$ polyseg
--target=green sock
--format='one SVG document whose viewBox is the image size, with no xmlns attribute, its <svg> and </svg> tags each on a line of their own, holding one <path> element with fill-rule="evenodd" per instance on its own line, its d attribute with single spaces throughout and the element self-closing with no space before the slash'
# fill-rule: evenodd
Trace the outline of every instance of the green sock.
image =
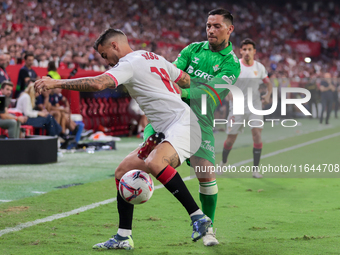
<svg viewBox="0 0 340 255">
<path fill-rule="evenodd" d="M 216 209 L 217 201 L 217 196 L 218 190 L 216 180 L 215 180 L 211 182 L 201 182 L 200 185 L 200 191 L 199 196 L 202 206 L 202 210 L 204 214 L 205 214 L 214 222 L 215 213 Z"/>
</svg>

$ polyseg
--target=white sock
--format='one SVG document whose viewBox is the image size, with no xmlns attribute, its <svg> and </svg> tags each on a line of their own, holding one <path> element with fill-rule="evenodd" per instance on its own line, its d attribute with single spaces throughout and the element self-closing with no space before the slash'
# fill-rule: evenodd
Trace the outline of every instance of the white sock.
<svg viewBox="0 0 340 255">
<path fill-rule="evenodd" d="M 190 216 L 191 217 L 197 215 L 203 215 L 204 214 L 201 209 L 199 209 L 197 210 L 188 216 Z"/>
<path fill-rule="evenodd" d="M 119 228 L 117 233 L 121 236 L 124 237 L 128 237 L 126 236 L 132 235 L 132 230 L 127 229 L 123 229 Z"/>
</svg>

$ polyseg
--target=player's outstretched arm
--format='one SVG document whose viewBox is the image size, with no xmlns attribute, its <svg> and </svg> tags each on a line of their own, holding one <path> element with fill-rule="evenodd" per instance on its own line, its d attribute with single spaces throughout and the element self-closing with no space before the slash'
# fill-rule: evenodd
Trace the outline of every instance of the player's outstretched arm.
<svg viewBox="0 0 340 255">
<path fill-rule="evenodd" d="M 264 101 L 264 103 L 268 104 L 270 102 L 270 98 L 272 93 L 272 84 L 269 78 L 267 78 L 266 80 L 265 78 L 265 83 L 263 84 L 265 84 L 267 88 L 267 92 L 266 94 L 262 96 L 262 98 Z"/>
<path fill-rule="evenodd" d="M 109 75 L 103 74 L 98 76 L 93 77 L 89 77 L 74 79 L 56 80 L 46 76 L 34 83 L 35 91 L 40 94 L 45 91 L 50 89 L 59 88 L 84 92 L 93 92 L 103 90 L 109 87 L 114 88 L 118 85 L 114 81 Z"/>
<path fill-rule="evenodd" d="M 182 88 L 190 88 L 190 77 L 187 73 L 183 71 L 182 74 L 181 78 L 177 81 L 177 84 Z"/>
</svg>

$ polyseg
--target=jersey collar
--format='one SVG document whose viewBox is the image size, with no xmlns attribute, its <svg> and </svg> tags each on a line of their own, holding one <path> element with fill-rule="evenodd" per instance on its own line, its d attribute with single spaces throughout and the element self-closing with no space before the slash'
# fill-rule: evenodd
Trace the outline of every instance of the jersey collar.
<svg viewBox="0 0 340 255">
<path fill-rule="evenodd" d="M 219 53 L 222 55 L 226 56 L 227 55 L 233 50 L 232 45 L 232 44 L 229 40 L 229 45 L 224 49 L 218 52 Z M 206 50 L 210 50 L 209 46 L 209 42 L 207 40 L 206 42 L 203 46 L 204 49 Z"/>
</svg>

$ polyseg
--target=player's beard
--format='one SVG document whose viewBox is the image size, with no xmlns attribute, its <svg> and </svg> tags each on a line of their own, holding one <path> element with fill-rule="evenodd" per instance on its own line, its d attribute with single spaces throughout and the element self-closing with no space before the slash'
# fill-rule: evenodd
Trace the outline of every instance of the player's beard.
<svg viewBox="0 0 340 255">
<path fill-rule="evenodd" d="M 209 40 L 209 45 L 210 49 L 214 52 L 217 52 L 222 50 L 228 46 L 226 40 L 223 40 L 219 45 L 216 41 L 216 43 L 211 43 Z"/>
</svg>

